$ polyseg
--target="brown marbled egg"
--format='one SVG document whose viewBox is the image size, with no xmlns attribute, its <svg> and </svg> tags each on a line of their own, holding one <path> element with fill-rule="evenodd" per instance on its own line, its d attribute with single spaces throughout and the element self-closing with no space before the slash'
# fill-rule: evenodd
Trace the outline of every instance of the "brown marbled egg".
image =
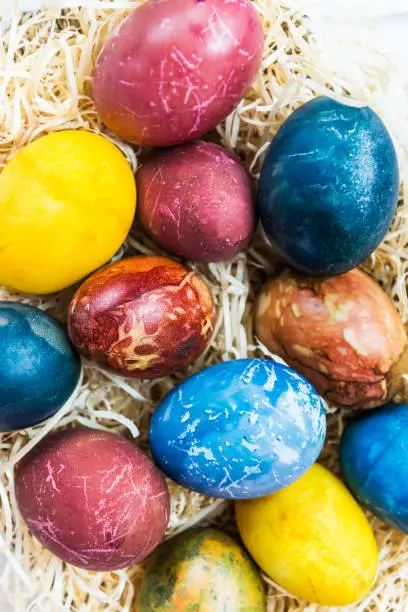
<svg viewBox="0 0 408 612">
<path fill-rule="evenodd" d="M 109 571 L 129 566 L 143 560 L 161 542 L 167 527 L 170 511 L 170 498 L 165 479 L 149 457 L 133 443 L 115 434 L 84 428 L 78 428 L 50 434 L 27 455 L 17 468 L 15 482 L 18 507 L 31 532 L 47 549 L 66 562 L 85 569 L 97 571 Z"/>
<path fill-rule="evenodd" d="M 185 266 L 173 260 L 161 257 L 138 256 L 126 259 L 107 265 L 84 282 L 73 297 L 68 314 L 68 330 L 72 341 L 81 354 L 122 375 L 137 378 L 155 378 L 173 373 L 193 362 L 206 347 L 210 339 L 215 321 L 215 307 L 210 290 L 201 277 Z"/>
<path fill-rule="evenodd" d="M 365 273 L 357 268 L 339 276 L 320 279 L 299 274 L 286 268 L 278 277 L 268 282 L 259 295 L 255 309 L 255 328 L 258 338 L 269 350 L 285 359 L 292 367 L 304 375 L 326 399 L 344 407 L 353 408 L 372 408 L 382 404 L 397 390 L 390 381 L 407 344 L 407 336 L 400 317 L 386 293 Z"/>
</svg>

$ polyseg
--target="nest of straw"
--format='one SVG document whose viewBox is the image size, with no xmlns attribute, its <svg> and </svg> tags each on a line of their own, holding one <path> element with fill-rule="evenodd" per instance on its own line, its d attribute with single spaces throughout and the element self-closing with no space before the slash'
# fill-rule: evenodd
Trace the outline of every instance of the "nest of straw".
<svg viewBox="0 0 408 612">
<path fill-rule="evenodd" d="M 110 573 L 91 573 L 64 564 L 34 540 L 17 512 L 13 475 L 14 465 L 49 431 L 78 424 L 121 433 L 146 448 L 148 422 L 156 404 L 180 379 L 217 361 L 270 354 L 253 337 L 252 316 L 253 299 L 263 282 L 275 269 L 276 259 L 259 235 L 248 254 L 238 256 L 231 262 L 194 266 L 210 284 L 219 310 L 214 343 L 196 363 L 179 375 L 146 382 L 124 380 L 85 362 L 77 397 L 48 422 L 25 431 L 0 436 L 0 606 L 2 611 L 131 612 L 143 572 L 143 565 Z M 404 184 L 408 184 L 408 129 L 405 83 L 393 63 L 375 50 L 360 46 L 360 62 L 339 62 L 329 44 L 315 38 L 300 0 L 252 0 L 264 23 L 266 40 L 263 68 L 257 81 L 233 114 L 217 128 L 218 137 L 225 146 L 239 154 L 256 181 L 268 143 L 282 122 L 295 108 L 317 95 L 326 94 L 347 103 L 370 104 L 388 124 L 396 142 Z M 34 13 L 16 13 L 0 20 L 0 169 L 27 143 L 44 134 L 61 129 L 83 129 L 102 133 L 119 146 L 135 171 L 142 152 L 119 140 L 102 126 L 90 95 L 90 80 L 95 60 L 108 34 L 138 2 L 96 0 L 85 8 L 40 10 Z M 350 609 L 371 612 L 403 611 L 408 607 L 408 538 L 370 516 L 380 550 L 380 568 L 377 583 L 366 599 Z M 406 324 L 408 317 L 408 300 L 405 281 L 408 271 L 408 204 L 402 191 L 396 218 L 384 242 L 363 266 L 390 295 Z M 195 524 L 214 524 L 235 532 L 231 504 L 199 495 L 171 483 L 171 516 L 167 538 Z M 32 303 L 64 320 L 73 289 L 42 298 L 12 294 L 0 288 L 0 298 Z M 337 445 L 347 413 L 329 408 L 328 435 L 321 462 L 338 472 Z M 279 612 L 294 610 L 321 612 L 324 608 L 291 598 L 265 577 L 269 610 Z M 157 248 L 135 225 L 123 248 L 123 255 L 159 253 Z M 359 40 L 351 41 L 357 51 Z M 400 400 L 408 393 L 404 387 Z"/>
</svg>

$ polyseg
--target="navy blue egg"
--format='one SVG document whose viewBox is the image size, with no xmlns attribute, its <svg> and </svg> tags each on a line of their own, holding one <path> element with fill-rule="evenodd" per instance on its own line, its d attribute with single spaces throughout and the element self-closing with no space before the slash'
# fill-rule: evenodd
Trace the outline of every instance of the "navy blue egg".
<svg viewBox="0 0 408 612">
<path fill-rule="evenodd" d="M 307 471 L 316 460 L 324 443 L 326 424 L 324 408 L 316 391 L 303 377 L 290 368 L 267 360 L 245 359 L 217 364 L 189 378 L 167 395 L 155 411 L 151 423 L 149 441 L 154 459 L 165 474 L 178 483 L 194 491 L 219 498 L 242 499 L 265 496 L 287 486 Z"/>
<path fill-rule="evenodd" d="M 0 301 L 0 432 L 20 430 L 44 421 L 58 411 L 72 394 L 79 380 L 81 369 L 80 361 L 64 329 L 53 317 L 34 307 L 17 303 Z"/>
<path fill-rule="evenodd" d="M 341 274 L 357 266 L 373 252 L 387 232 L 395 214 L 399 190 L 399 173 L 396 152 L 388 132 L 379 117 L 369 107 L 357 108 L 344 105 L 326 97 L 319 97 L 301 106 L 284 122 L 270 146 L 261 173 L 259 189 L 259 207 L 262 224 L 266 235 L 279 256 L 298 269 L 313 275 Z"/>
<path fill-rule="evenodd" d="M 342 473 L 346 483 L 359 502 L 382 520 L 405 533 L 408 533 L 408 404 L 396 404 L 390 403 L 380 408 L 369 412 L 349 425 L 342 437 L 340 447 L 340 461 Z"/>
</svg>

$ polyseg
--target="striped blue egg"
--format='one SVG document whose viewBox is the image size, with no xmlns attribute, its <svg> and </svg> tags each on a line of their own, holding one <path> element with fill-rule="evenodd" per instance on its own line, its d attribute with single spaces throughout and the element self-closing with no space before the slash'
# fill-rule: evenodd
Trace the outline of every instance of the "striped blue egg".
<svg viewBox="0 0 408 612">
<path fill-rule="evenodd" d="M 179 484 L 194 491 L 219 498 L 242 499 L 264 496 L 286 487 L 307 471 L 316 460 L 324 444 L 326 425 L 325 412 L 320 398 L 310 383 L 292 369 L 269 360 L 244 359 L 217 364 L 189 378 L 167 395 L 157 408 L 152 418 L 149 437 L 152 454 L 162 471 Z"/>
<path fill-rule="evenodd" d="M 70 397 L 78 384 L 81 370 L 80 360 L 64 329 L 54 318 L 35 307 L 18 303 L 0 301 L 0 432 L 20 430 L 38 424 L 56 413 Z"/>
</svg>

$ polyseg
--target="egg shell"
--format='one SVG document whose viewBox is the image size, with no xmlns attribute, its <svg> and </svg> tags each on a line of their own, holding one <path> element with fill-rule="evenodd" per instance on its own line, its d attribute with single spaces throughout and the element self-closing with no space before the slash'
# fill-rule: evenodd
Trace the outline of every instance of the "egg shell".
<svg viewBox="0 0 408 612">
<path fill-rule="evenodd" d="M 259 572 L 243 548 L 231 536 L 211 528 L 204 529 L 191 529 L 171 539 L 160 546 L 151 557 L 142 584 L 138 603 L 133 612 L 174 612 L 192 610 L 203 612 L 266 612 L 265 594 Z"/>
<path fill-rule="evenodd" d="M 168 524 L 170 508 L 169 494 L 164 478 L 148 456 L 134 444 L 115 434 L 83 428 L 55 432 L 42 440 L 23 460 L 17 468 L 15 482 L 18 507 L 33 535 L 49 550 L 65 562 L 85 569 L 97 571 L 109 571 L 129 566 L 140 561 L 149 555 L 162 539 Z"/>
<path fill-rule="evenodd" d="M 239 531 L 247 550 L 268 576 L 291 594 L 313 603 L 330 606 L 341 606 L 355 603 L 365 596 L 374 583 L 378 567 L 378 553 L 373 532 L 363 512 L 340 480 L 322 466 L 315 464 L 302 478 L 276 494 L 255 500 L 237 502 L 236 515 Z"/>
<path fill-rule="evenodd" d="M 390 403 L 350 423 L 342 437 L 340 447 L 340 462 L 343 476 L 346 483 L 359 502 L 377 516 L 390 525 L 408 535 L 408 467 L 407 463 L 408 445 L 408 404 L 396 404 Z"/>
<path fill-rule="evenodd" d="M 305 272 L 316 275 L 337 274 L 345 272 L 357 266 L 371 254 L 385 236 L 393 219 L 398 201 L 399 185 L 399 171 L 395 149 L 386 128 L 378 116 L 368 107 L 359 108 L 344 105 L 326 97 L 319 97 L 301 106 L 284 122 L 270 146 L 261 172 L 259 190 L 260 215 L 265 233 L 278 254 L 291 265 Z"/>
<path fill-rule="evenodd" d="M 229 259 L 247 248 L 256 226 L 256 219 L 253 188 L 249 174 L 237 158 L 218 145 L 201 140 L 167 150 L 157 150 L 147 163 L 143 164 L 137 175 L 139 199 L 138 216 L 144 228 L 160 246 L 170 253 L 189 260 L 211 262 Z"/>
<path fill-rule="evenodd" d="M 80 360 L 63 327 L 51 316 L 39 309 L 28 305 L 0 300 L 0 432 L 16 431 L 38 424 L 55 414 L 66 402 L 74 392 L 79 380 L 81 372 Z"/>
<path fill-rule="evenodd" d="M 174 481 L 192 490 L 215 497 L 237 499 L 263 496 L 286 486 L 301 476 L 316 460 L 324 443 L 326 424 L 325 414 L 321 400 L 314 389 L 304 378 L 288 367 L 266 360 L 244 359 L 218 364 L 195 374 L 169 393 L 159 405 L 152 418 L 149 438 L 151 451 L 157 464 Z"/>
<path fill-rule="evenodd" d="M 24 293 L 45 294 L 61 290 L 79 281 L 111 259 L 125 239 L 133 221 L 136 205 L 136 187 L 132 170 L 122 152 L 106 138 L 90 132 L 72 130 L 52 133 L 42 137 L 23 148 L 11 159 L 0 175 L 0 284 Z"/>
<path fill-rule="evenodd" d="M 280 355 L 290 365 L 305 376 L 326 399 L 343 407 L 359 409 L 379 406 L 399 388 L 393 380 L 407 343 L 407 336 L 401 318 L 386 293 L 366 274 L 359 269 L 355 269 L 343 275 L 320 279 L 299 274 L 287 268 L 277 277 L 269 281 L 259 294 L 255 309 L 255 327 L 258 338 L 272 353 Z"/>
<path fill-rule="evenodd" d="M 139 378 L 154 378 L 170 374 L 192 363 L 206 347 L 211 337 L 215 320 L 215 307 L 210 290 L 201 277 L 178 262 L 166 258 L 141 256 L 121 260 L 105 267 L 84 282 L 73 297 L 68 314 L 68 328 L 71 339 L 81 354 L 124 376 Z"/>
<path fill-rule="evenodd" d="M 257 13 L 249 0 L 150 0 L 139 7 L 127 17 L 108 39 L 97 61 L 92 83 L 93 95 L 99 113 L 105 124 L 124 139 L 138 144 L 156 146 L 168 146 L 195 139 L 211 130 L 235 108 L 255 79 L 261 63 L 264 43 L 263 27 Z"/>
</svg>

